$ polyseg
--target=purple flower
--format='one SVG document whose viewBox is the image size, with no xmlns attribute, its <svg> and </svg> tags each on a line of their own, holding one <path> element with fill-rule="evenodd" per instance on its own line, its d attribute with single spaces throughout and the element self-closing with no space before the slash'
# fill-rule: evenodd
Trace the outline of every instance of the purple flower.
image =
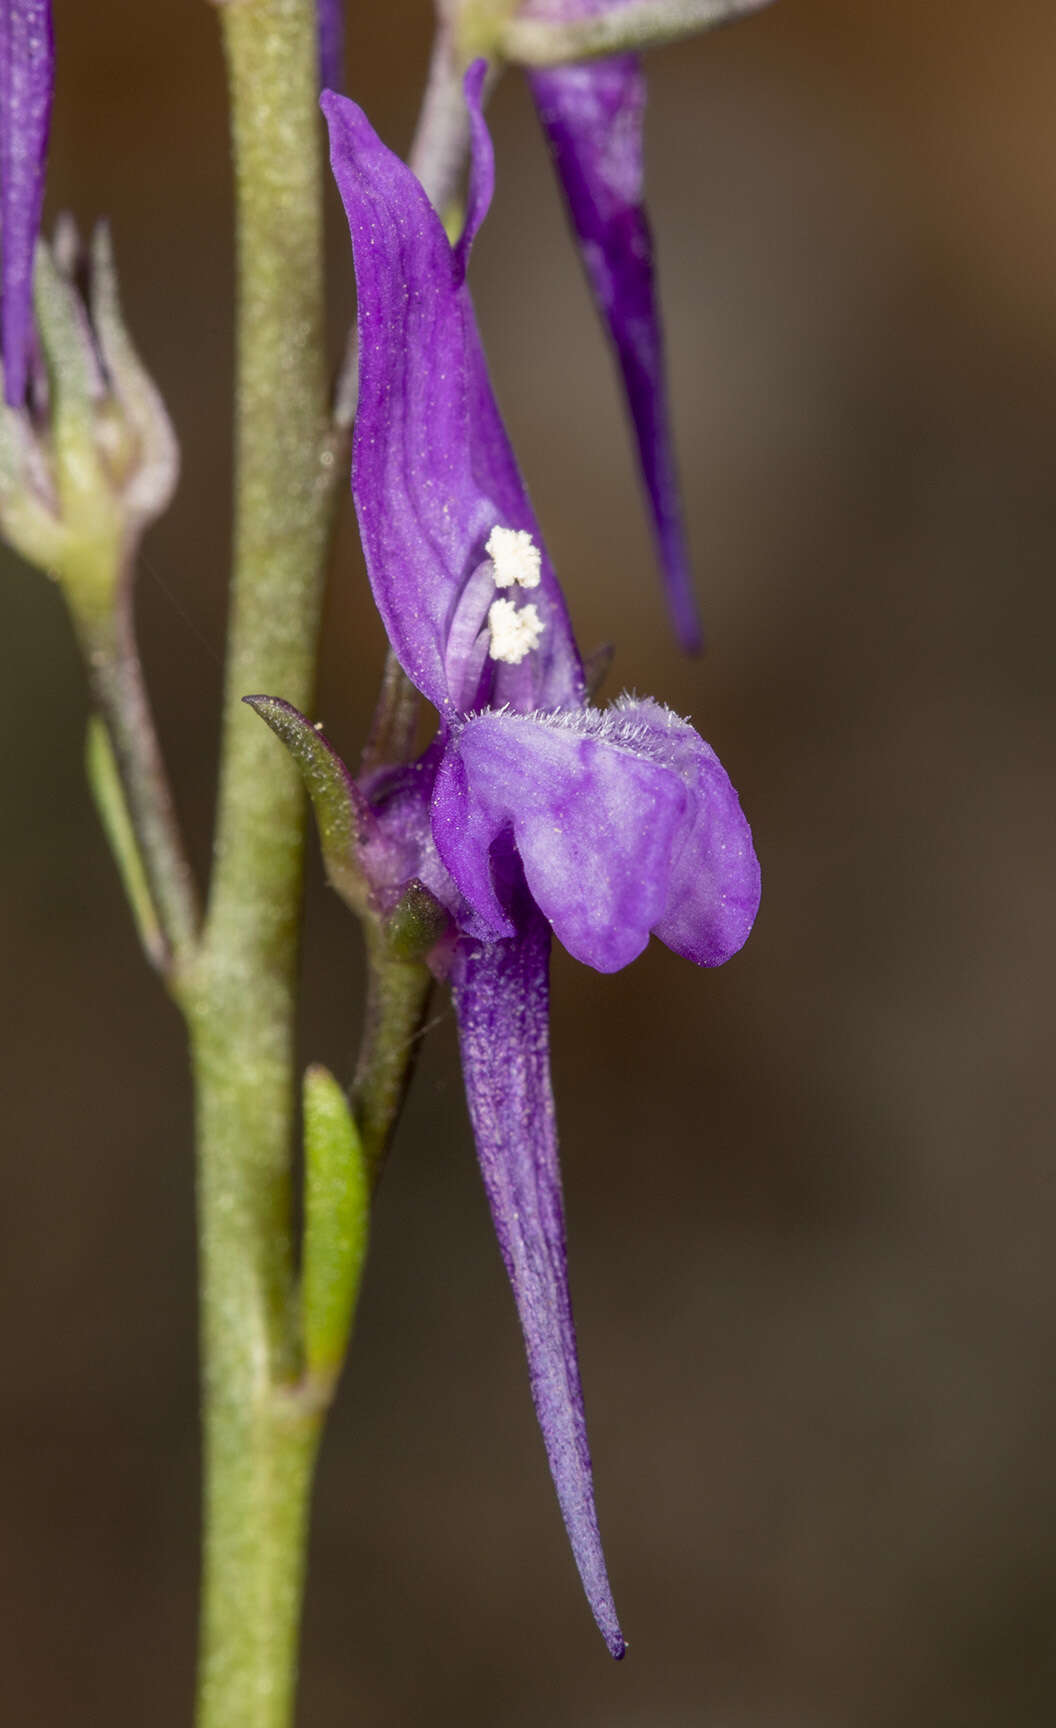
<svg viewBox="0 0 1056 1728">
<path fill-rule="evenodd" d="M 609 58 L 534 72 L 528 80 L 556 167 L 590 287 L 616 354 L 632 422 L 670 609 L 681 644 L 690 651 L 700 648 L 701 632 L 693 591 L 668 408 L 662 337 L 653 266 L 652 239 L 643 199 L 643 135 L 645 80 L 639 59 L 628 53 Z M 523 16 L 567 21 L 613 10 L 606 0 L 528 0 Z"/>
<path fill-rule="evenodd" d="M 454 994 L 468 1102 L 484 1181 L 525 1338 L 533 1397 L 571 1546 L 596 1620 L 614 1657 L 624 1650 L 600 1545 L 568 1288 L 563 1213 L 548 1059 L 548 960 L 551 929 L 573 955 L 606 972 L 626 965 L 653 934 L 702 965 L 720 964 L 746 940 L 760 896 L 758 866 L 737 796 L 713 752 L 688 724 L 651 701 L 626 697 L 604 712 L 587 706 L 581 663 L 561 594 L 491 391 L 465 278 L 469 250 L 491 199 L 494 162 L 480 107 L 483 61 L 466 73 L 473 153 L 465 232 L 453 249 L 418 180 L 381 142 L 358 107 L 324 94 L 334 172 L 348 217 L 355 255 L 360 362 L 352 483 L 370 581 L 391 643 L 407 675 L 440 714 L 438 738 L 418 764 L 374 776 L 364 788 L 372 806 L 363 859 L 377 903 L 390 905 L 416 877 L 449 909 L 456 938 L 442 950 Z"/>
<path fill-rule="evenodd" d="M 11 407 L 20 407 L 25 399 L 32 328 L 33 255 L 42 212 L 45 161 L 54 79 L 54 54 L 50 0 L 0 0 L 0 243 L 2 247 L 2 306 L 0 312 L 5 401 Z"/>
</svg>

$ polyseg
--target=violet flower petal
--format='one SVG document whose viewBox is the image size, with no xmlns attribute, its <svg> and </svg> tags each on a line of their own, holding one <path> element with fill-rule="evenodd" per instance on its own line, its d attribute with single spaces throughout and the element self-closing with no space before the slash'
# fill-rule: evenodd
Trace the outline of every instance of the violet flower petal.
<svg viewBox="0 0 1056 1728">
<path fill-rule="evenodd" d="M 317 27 L 319 82 L 321 90 L 343 91 L 345 79 L 344 68 L 344 6 L 345 0 L 317 0 Z"/>
<path fill-rule="evenodd" d="M 511 835 L 532 897 L 568 952 L 601 972 L 617 971 L 643 952 L 651 933 L 699 964 L 718 965 L 744 945 L 759 902 L 759 873 L 748 826 L 728 777 L 710 747 L 685 723 L 656 704 L 625 701 L 604 712 L 592 709 L 526 716 L 489 712 L 471 717 L 452 740 L 440 765 L 433 793 L 433 832 L 439 854 L 478 922 L 460 921 L 486 939 L 511 934 L 515 926 L 495 874 L 495 848 L 504 835 Z"/>
<path fill-rule="evenodd" d="M 17 408 L 24 403 L 32 329 L 32 287 L 34 250 L 42 212 L 45 163 L 54 79 L 54 48 L 50 0 L 0 0 L 0 244 L 2 248 L 2 311 L 0 317 L 5 402 Z"/>
<path fill-rule="evenodd" d="M 563 599 L 544 550 L 540 585 L 531 596 L 545 625 L 541 646 L 518 666 L 486 662 L 484 683 L 466 689 L 446 656 L 451 622 L 465 587 L 485 558 L 484 546 L 495 525 L 527 530 L 541 547 L 540 533 L 493 397 L 463 274 L 466 247 L 456 256 L 425 193 L 409 169 L 382 144 L 357 105 L 326 92 L 321 103 L 330 129 L 332 167 L 347 213 L 354 250 L 358 298 L 359 394 L 353 445 L 352 484 L 368 573 L 387 634 L 407 675 L 443 715 L 491 702 L 527 708 L 582 700 L 582 674 Z M 471 222 L 478 226 L 491 195 L 492 167 L 482 154 L 483 123 L 474 122 L 475 167 Z M 479 106 L 479 73 L 472 66 L 466 78 L 472 117 Z"/>
<path fill-rule="evenodd" d="M 503 831 L 511 830 L 531 895 L 569 953 L 603 972 L 618 970 L 640 955 L 665 907 L 670 856 L 687 807 L 687 792 L 680 778 L 663 767 L 583 733 L 577 722 L 597 711 L 581 710 L 537 719 L 508 713 L 487 713 L 471 718 L 447 752 L 434 789 L 433 829 L 439 851 L 461 892 L 483 919 L 501 909 L 490 880 L 490 850 Z"/>
<path fill-rule="evenodd" d="M 445 751 L 434 781 L 431 804 L 432 833 L 441 862 L 448 871 L 464 904 L 458 908 L 458 925 L 463 932 L 488 942 L 516 935 L 515 923 L 497 894 L 492 867 L 492 848 L 502 829 L 502 818 L 478 803 L 461 752 L 455 747 Z"/>
<path fill-rule="evenodd" d="M 651 234 L 643 200 L 643 122 L 646 83 L 638 60 L 629 54 L 536 73 L 528 80 L 556 165 L 588 279 L 616 353 L 633 426 L 671 613 L 682 645 L 690 651 L 700 648 L 701 630 L 692 585 L 667 398 L 661 325 L 654 277 Z M 600 10 L 596 3 L 563 0 L 563 16 Z"/>
<path fill-rule="evenodd" d="M 655 701 L 623 698 L 613 706 L 622 723 L 650 737 L 649 748 L 683 779 L 690 796 L 688 820 L 671 859 L 665 910 L 652 932 L 672 950 L 702 966 L 720 966 L 743 946 L 752 928 L 760 903 L 761 873 L 750 830 L 733 785 L 712 747 L 687 723 Z"/>
<path fill-rule="evenodd" d="M 460 943 L 452 978 L 466 1090 L 479 1162 L 499 1244 L 512 1287 L 526 1347 L 532 1395 L 564 1521 L 588 1601 L 611 1655 L 620 1659 L 625 1649 L 608 1581 L 596 1517 L 591 1466 L 568 1285 L 566 1244 L 553 1101 L 549 1073 L 548 932 L 543 921 L 529 911 L 516 938 L 488 945 Z"/>
</svg>

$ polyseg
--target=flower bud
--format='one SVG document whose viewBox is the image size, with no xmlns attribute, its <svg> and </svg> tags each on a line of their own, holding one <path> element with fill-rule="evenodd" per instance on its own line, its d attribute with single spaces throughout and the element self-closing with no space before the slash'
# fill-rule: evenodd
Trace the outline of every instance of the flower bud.
<svg viewBox="0 0 1056 1728">
<path fill-rule="evenodd" d="M 128 569 L 142 533 L 170 502 L 178 477 L 179 448 L 161 397 L 135 351 L 122 316 L 109 232 L 103 224 L 96 229 L 89 257 L 83 259 L 73 222 L 60 221 L 51 247 L 38 242 L 35 272 L 35 310 L 39 346 L 22 405 L 0 409 L 0 532 L 26 559 L 63 581 L 77 610 L 102 611 L 112 605 L 115 582 Z"/>
</svg>

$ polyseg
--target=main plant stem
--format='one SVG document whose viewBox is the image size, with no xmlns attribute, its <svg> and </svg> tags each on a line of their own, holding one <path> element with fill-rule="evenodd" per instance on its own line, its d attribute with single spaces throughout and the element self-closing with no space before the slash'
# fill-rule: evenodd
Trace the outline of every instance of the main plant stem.
<svg viewBox="0 0 1056 1728">
<path fill-rule="evenodd" d="M 294 1392 L 301 1372 L 290 1226 L 290 1174 L 295 1091 L 295 994 L 305 812 L 297 771 L 240 697 L 252 691 L 278 691 L 303 710 L 310 706 L 327 534 L 336 467 L 324 393 L 321 161 L 314 0 L 228 0 L 219 10 L 229 77 L 236 184 L 238 275 L 235 566 L 226 682 L 215 866 L 205 931 L 188 998 L 196 1087 L 205 1471 L 199 1728 L 286 1728 L 292 1708 L 309 1487 L 321 1416 Z"/>
<path fill-rule="evenodd" d="M 348 420 L 339 412 L 328 421 L 324 393 L 321 171 L 315 0 L 226 0 L 219 10 L 229 74 L 236 181 L 239 295 L 238 309 L 236 530 L 215 865 L 204 932 L 181 999 L 188 1013 L 196 1083 L 205 1487 L 203 1585 L 198 1728 L 287 1728 L 292 1716 L 310 1486 L 323 1412 L 303 1359 L 290 1228 L 290 1175 L 295 1091 L 295 994 L 305 810 L 297 770 L 241 697 L 273 691 L 303 711 L 310 709 L 326 542 Z M 429 984 L 425 968 L 371 951 L 372 1013 L 355 1091 L 372 1158 L 379 1161 L 403 1095 Z M 450 101 L 418 168 L 427 184 L 450 175 L 465 136 L 461 114 Z"/>
</svg>

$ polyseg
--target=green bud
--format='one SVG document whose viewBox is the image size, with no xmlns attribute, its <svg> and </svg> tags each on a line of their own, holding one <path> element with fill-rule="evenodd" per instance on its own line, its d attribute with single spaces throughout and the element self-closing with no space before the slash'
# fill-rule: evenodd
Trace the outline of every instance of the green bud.
<svg viewBox="0 0 1056 1728">
<path fill-rule="evenodd" d="M 0 536 L 26 560 L 53 576 L 57 576 L 66 541 L 59 515 L 51 470 L 35 437 L 25 413 L 0 405 Z"/>
<path fill-rule="evenodd" d="M 161 398 L 137 356 L 122 318 L 109 233 L 101 226 L 94 236 L 87 268 L 89 289 L 86 302 L 77 281 L 79 245 L 71 220 L 59 223 L 52 247 L 39 241 L 35 269 L 35 314 L 47 371 L 47 392 L 39 387 L 25 407 L 0 411 L 0 532 L 23 556 L 63 582 L 75 613 L 88 625 L 113 610 L 116 585 L 128 570 L 141 534 L 170 502 L 179 472 L 178 446 Z"/>
</svg>

